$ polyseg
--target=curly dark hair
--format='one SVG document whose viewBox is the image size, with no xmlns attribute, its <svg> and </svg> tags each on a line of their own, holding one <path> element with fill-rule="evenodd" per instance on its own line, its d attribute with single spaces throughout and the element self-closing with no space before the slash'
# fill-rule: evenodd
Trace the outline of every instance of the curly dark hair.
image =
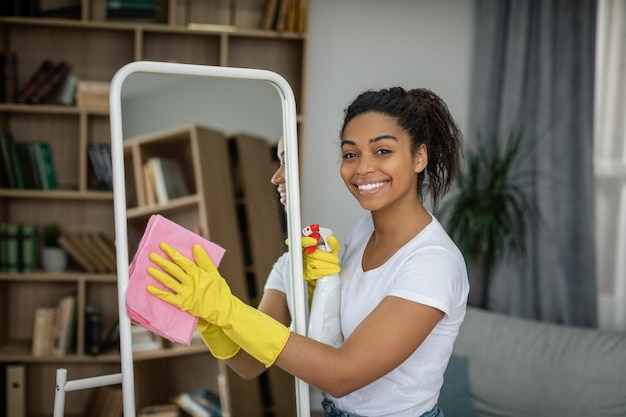
<svg viewBox="0 0 626 417">
<path fill-rule="evenodd" d="M 425 89 L 418 89 L 406 90 L 401 87 L 394 87 L 389 89 L 371 90 L 362 93 L 346 108 L 341 133 L 342 137 L 346 125 L 356 116 L 370 112 L 380 113 L 395 118 L 399 126 L 403 128 L 410 135 L 412 151 L 416 151 L 421 144 L 425 144 L 428 155 L 428 165 L 426 169 L 418 174 L 418 194 L 422 201 L 426 194 L 430 195 L 435 210 L 440 199 L 449 189 L 456 175 L 458 162 L 462 144 L 462 135 L 444 101 L 432 91 Z"/>
</svg>

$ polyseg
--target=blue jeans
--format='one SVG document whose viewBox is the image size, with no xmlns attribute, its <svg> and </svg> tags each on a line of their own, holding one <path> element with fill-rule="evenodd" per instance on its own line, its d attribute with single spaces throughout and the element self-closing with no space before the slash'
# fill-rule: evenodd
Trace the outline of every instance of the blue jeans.
<svg viewBox="0 0 626 417">
<path fill-rule="evenodd" d="M 328 400 L 329 399 L 324 399 L 322 403 L 324 410 L 324 417 L 361 417 L 361 416 L 343 411 L 338 409 L 333 402 Z M 436 405 L 433 409 L 423 414 L 421 417 L 444 417 L 444 414 L 440 407 Z"/>
</svg>

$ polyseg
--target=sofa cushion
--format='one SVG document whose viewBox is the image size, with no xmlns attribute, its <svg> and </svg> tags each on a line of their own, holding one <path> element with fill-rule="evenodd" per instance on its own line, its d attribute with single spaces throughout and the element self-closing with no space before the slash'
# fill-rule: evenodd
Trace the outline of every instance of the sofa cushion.
<svg viewBox="0 0 626 417">
<path fill-rule="evenodd" d="M 444 413 L 445 417 L 475 417 L 476 415 L 473 407 L 470 389 L 468 366 L 468 358 L 452 355 L 450 359 L 444 375 L 444 382 L 441 389 L 438 403 Z"/>
<path fill-rule="evenodd" d="M 572 327 L 517 318 L 469 307 L 454 348 L 455 355 L 469 357 L 469 372 L 472 397 L 477 413 L 481 416 L 533 417 L 575 416 L 626 416 L 626 334 L 586 328 Z"/>
</svg>

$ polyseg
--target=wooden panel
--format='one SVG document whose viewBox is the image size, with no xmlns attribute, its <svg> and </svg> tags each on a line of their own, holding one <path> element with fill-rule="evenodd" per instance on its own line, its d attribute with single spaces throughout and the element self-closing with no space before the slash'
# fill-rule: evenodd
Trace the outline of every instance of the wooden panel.
<svg viewBox="0 0 626 417">
<path fill-rule="evenodd" d="M 193 34 L 146 32 L 144 34 L 143 56 L 142 59 L 156 61 L 185 63 L 207 65 L 219 65 L 219 36 L 199 33 Z"/>
<path fill-rule="evenodd" d="M 277 38 L 242 37 L 234 35 L 229 35 L 228 62 L 229 66 L 249 68 L 258 68 L 273 71 L 281 75 L 287 80 L 294 92 L 298 108 L 303 99 L 301 92 L 304 82 L 302 77 L 303 39 Z"/>
<path fill-rule="evenodd" d="M 110 80 L 117 70 L 134 59 L 133 44 L 134 35 L 132 31 L 106 30 L 92 28 L 22 25 L 12 27 L 9 43 L 9 48 L 17 53 L 18 65 L 18 85 L 23 86 L 38 67 L 43 60 L 49 58 L 57 61 L 64 60 L 71 66 L 71 71 L 82 79 L 91 80 Z"/>
</svg>

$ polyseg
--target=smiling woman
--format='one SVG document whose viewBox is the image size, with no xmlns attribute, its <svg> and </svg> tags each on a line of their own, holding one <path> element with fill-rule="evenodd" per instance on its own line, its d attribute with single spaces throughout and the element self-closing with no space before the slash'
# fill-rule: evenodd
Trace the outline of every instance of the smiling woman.
<svg viewBox="0 0 626 417">
<path fill-rule="evenodd" d="M 323 391 L 325 416 L 442 416 L 437 400 L 452 348 L 465 314 L 469 288 L 463 256 L 436 219 L 422 204 L 423 194 L 428 193 L 435 203 L 453 181 L 461 136 L 444 103 L 431 91 L 420 89 L 406 91 L 402 87 L 363 93 L 348 107 L 342 131 L 342 177 L 360 204 L 370 212 L 357 222 L 347 240 L 341 266 L 341 327 L 345 344 L 334 347 L 290 331 L 289 324 L 296 315 L 288 297 L 296 283 L 279 259 L 269 277 L 258 310 L 244 305 L 231 292 L 227 281 L 201 252 L 195 252 L 192 260 L 165 246 L 166 257 L 154 257 L 161 270 L 150 269 L 149 273 L 172 291 L 148 290 L 162 300 L 186 310 L 214 327 L 220 341 L 235 345 L 222 359 L 241 376 L 252 379 L 270 367 L 278 367 Z M 327 258 L 303 255 L 304 278 L 314 280 L 308 267 L 319 262 L 337 267 L 338 241 Z M 280 169 L 273 180 L 280 190 Z M 288 204 L 293 194 L 286 192 Z"/>
</svg>

